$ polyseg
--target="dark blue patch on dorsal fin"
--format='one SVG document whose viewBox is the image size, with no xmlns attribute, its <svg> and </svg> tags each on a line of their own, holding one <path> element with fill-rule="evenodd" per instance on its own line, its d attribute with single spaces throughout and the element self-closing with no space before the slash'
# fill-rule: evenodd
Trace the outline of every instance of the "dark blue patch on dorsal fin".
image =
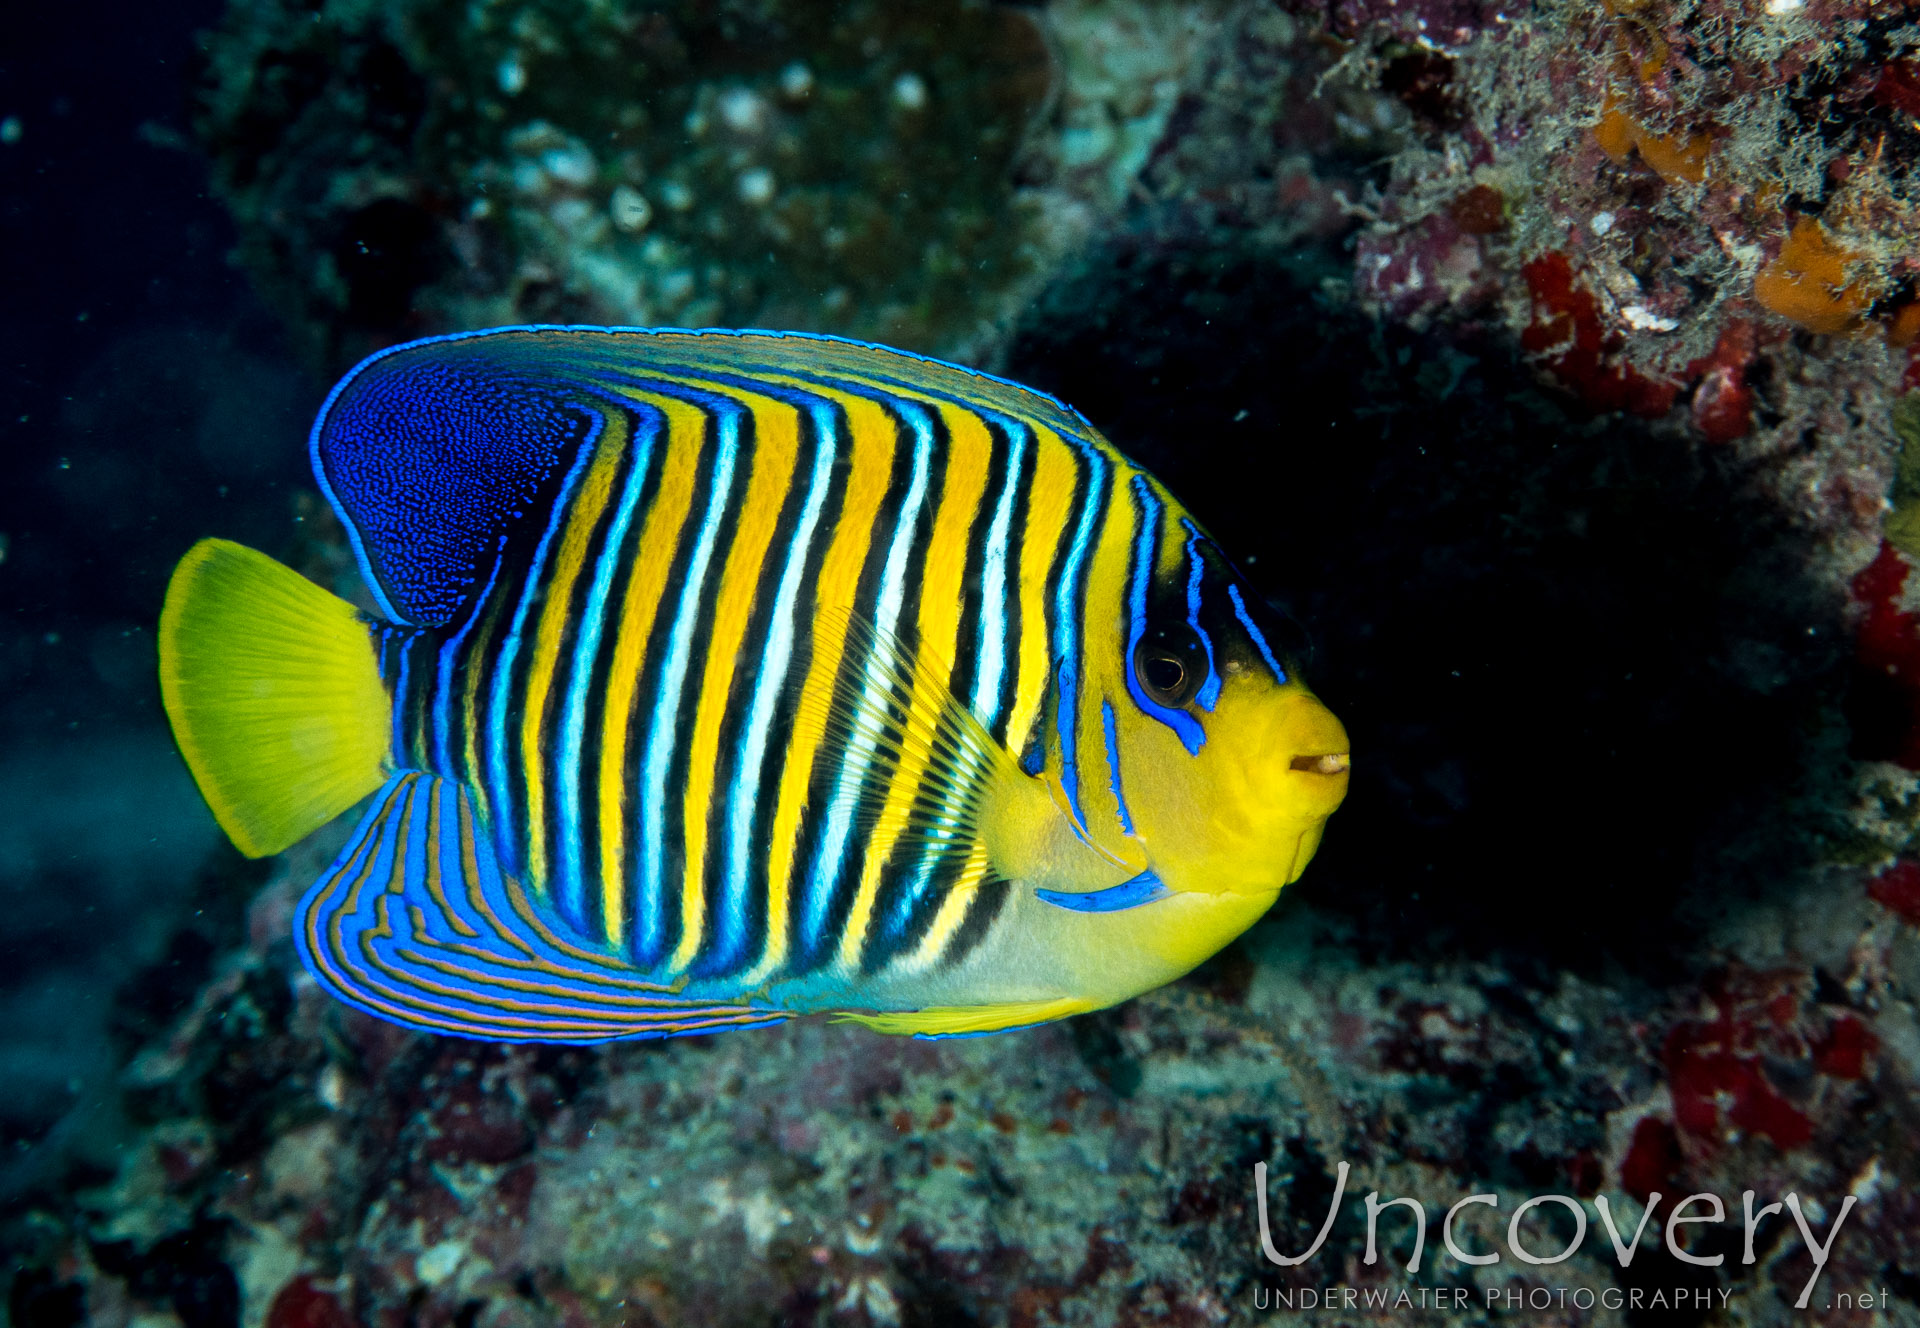
<svg viewBox="0 0 1920 1328">
<path fill-rule="evenodd" d="M 347 526 L 362 572 L 383 612 L 397 622 L 444 627 L 462 619 L 512 534 L 552 503 L 560 478 L 594 432 L 597 416 L 579 398 L 515 354 L 511 340 L 458 335 L 404 345 L 365 360 L 339 383 L 323 407 L 311 436 L 312 460 L 319 485 Z"/>
</svg>

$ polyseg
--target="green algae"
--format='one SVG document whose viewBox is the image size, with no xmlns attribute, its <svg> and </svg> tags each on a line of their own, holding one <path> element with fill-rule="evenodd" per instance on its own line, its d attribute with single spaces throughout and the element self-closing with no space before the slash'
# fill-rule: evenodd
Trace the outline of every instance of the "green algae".
<svg viewBox="0 0 1920 1328">
<path fill-rule="evenodd" d="M 1920 393 L 1909 393 L 1894 404 L 1891 413 L 1893 429 L 1901 444 L 1892 498 L 1893 510 L 1886 518 L 1884 532 L 1886 539 L 1905 554 L 1920 558 Z"/>
</svg>

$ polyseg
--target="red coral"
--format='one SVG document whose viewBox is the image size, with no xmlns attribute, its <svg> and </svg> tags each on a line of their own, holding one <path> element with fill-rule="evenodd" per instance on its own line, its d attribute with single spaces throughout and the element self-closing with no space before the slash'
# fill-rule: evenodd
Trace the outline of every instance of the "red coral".
<svg viewBox="0 0 1920 1328">
<path fill-rule="evenodd" d="M 277 1293 L 268 1310 L 265 1328 L 357 1328 L 355 1321 L 336 1296 L 316 1285 L 311 1277 L 303 1274 L 294 1278 Z"/>
<path fill-rule="evenodd" d="M 1812 1136 L 1812 1121 L 1774 1088 L 1762 1070 L 1763 1055 L 1787 1061 L 1808 1059 L 1811 1050 L 1800 1026 L 1803 978 L 1793 973 L 1754 974 L 1737 972 L 1723 975 L 1709 989 L 1709 1017 L 1679 1022 L 1669 1033 L 1663 1052 L 1678 1128 L 1709 1151 L 1720 1143 L 1729 1124 L 1743 1133 L 1764 1135 L 1784 1150 L 1804 1145 Z"/>
<path fill-rule="evenodd" d="M 1729 1122 L 1743 1132 L 1767 1136 L 1784 1151 L 1805 1144 L 1811 1136 L 1811 1122 L 1773 1089 L 1761 1072 L 1757 1061 L 1721 1051 L 1706 1050 L 1682 1035 L 1668 1046 L 1668 1066 L 1678 1125 L 1699 1140 L 1717 1142 L 1723 1106 Z"/>
<path fill-rule="evenodd" d="M 1872 97 L 1880 105 L 1902 111 L 1909 115 L 1920 116 L 1920 62 L 1908 60 L 1890 62 L 1881 69 Z"/>
<path fill-rule="evenodd" d="M 1570 260 L 1564 252 L 1552 251 L 1526 264 L 1523 271 L 1533 298 L 1533 319 L 1521 336 L 1524 349 L 1542 356 L 1553 373 L 1597 411 L 1625 410 L 1646 417 L 1659 417 L 1670 409 L 1679 392 L 1679 383 L 1649 378 L 1615 361 L 1622 339 L 1603 329 L 1595 296 L 1576 281 Z"/>
<path fill-rule="evenodd" d="M 1868 892 L 1871 898 L 1897 913 L 1916 926 L 1920 926 L 1920 864 L 1910 860 L 1899 862 L 1869 883 Z"/>
<path fill-rule="evenodd" d="M 1889 759 L 1909 769 L 1920 769 L 1920 629 L 1920 615 L 1900 610 L 1898 602 L 1910 569 L 1907 561 L 1892 545 L 1884 543 L 1876 559 L 1850 582 L 1852 597 L 1866 609 L 1856 633 L 1856 683 L 1850 709 L 1854 725 L 1854 754 L 1862 759 Z"/>
<path fill-rule="evenodd" d="M 1684 1162 L 1675 1131 L 1671 1122 L 1652 1116 L 1642 1117 L 1637 1125 L 1627 1154 L 1621 1166 L 1621 1188 L 1644 1204 L 1653 1192 L 1672 1187 Z"/>
<path fill-rule="evenodd" d="M 1690 408 L 1694 424 L 1706 441 L 1717 444 L 1728 443 L 1749 433 L 1752 422 L 1753 396 L 1745 375 L 1756 353 L 1756 336 L 1751 322 L 1737 319 L 1724 329 L 1712 353 L 1688 366 L 1687 377 L 1700 377 Z"/>
<path fill-rule="evenodd" d="M 1878 1045 L 1872 1033 L 1860 1020 L 1848 1014 L 1835 1018 L 1824 1037 L 1814 1046 L 1814 1065 L 1819 1072 L 1837 1078 L 1853 1080 L 1863 1078 L 1866 1058 Z"/>
</svg>

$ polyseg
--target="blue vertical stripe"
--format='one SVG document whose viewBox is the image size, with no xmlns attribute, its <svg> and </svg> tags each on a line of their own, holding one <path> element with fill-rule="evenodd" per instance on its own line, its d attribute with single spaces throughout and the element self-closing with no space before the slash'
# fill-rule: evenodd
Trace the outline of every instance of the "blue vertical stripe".
<svg viewBox="0 0 1920 1328">
<path fill-rule="evenodd" d="M 871 738 L 863 734 L 855 738 L 842 758 L 839 786 L 809 874 L 801 915 L 799 944 L 803 953 L 814 953 L 823 938 L 833 882 L 840 871 L 852 825 L 853 796 L 870 763 L 875 748 Z M 880 634 L 872 649 L 883 649 L 897 622 L 904 586 L 905 563 L 912 544 L 912 535 L 927 491 L 933 427 L 925 411 L 912 403 L 891 401 L 915 433 L 915 448 L 909 490 L 901 504 L 884 567 L 874 617 Z M 887 687 L 871 653 L 863 663 L 863 684 L 870 699 L 879 694 L 883 706 Z"/>
<path fill-rule="evenodd" d="M 1276 659 L 1265 638 L 1253 622 L 1242 599 L 1238 586 L 1230 583 L 1227 589 L 1238 619 L 1247 631 L 1278 682 L 1284 685 L 1288 680 L 1287 674 Z"/>
<path fill-rule="evenodd" d="M 814 535 L 830 487 L 837 439 L 837 420 L 832 406 L 816 400 L 809 408 L 815 443 L 807 493 L 787 549 L 774 603 L 767 646 L 760 663 L 743 742 L 728 803 L 727 864 L 717 922 L 714 965 L 723 969 L 739 961 L 754 850 L 750 832 L 760 793 L 759 778 L 771 732 L 772 719 L 791 666 L 795 629 L 795 606 Z M 784 919 L 769 919 L 769 928 L 786 925 Z"/>
<path fill-rule="evenodd" d="M 554 537 L 568 514 L 577 485 L 595 450 L 604 422 L 598 414 L 553 502 L 548 523 L 538 543 L 523 582 L 521 595 L 495 664 L 489 701 L 488 752 L 489 807 L 493 814 L 496 850 L 512 870 L 522 866 L 512 830 L 517 815 L 510 796 L 507 725 L 510 717 L 519 715 L 519 707 L 510 704 L 512 675 L 528 615 L 545 592 L 544 566 Z"/>
<path fill-rule="evenodd" d="M 1073 816 L 1083 829 L 1088 823 L 1079 801 L 1080 782 L 1077 743 L 1079 693 L 1078 684 L 1081 645 L 1079 637 L 1080 591 L 1084 562 L 1105 497 L 1107 462 L 1094 447 L 1074 437 L 1075 448 L 1085 456 L 1088 466 L 1085 499 L 1055 594 L 1055 652 L 1059 660 L 1059 702 L 1055 716 L 1062 757 L 1061 782 Z"/>
<path fill-rule="evenodd" d="M 392 745 L 396 759 L 404 764 L 411 756 L 407 741 L 407 717 L 410 710 L 409 693 L 412 646 L 420 634 L 416 631 L 409 631 L 398 644 L 398 670 L 394 693 L 395 701 L 392 717 Z"/>
<path fill-rule="evenodd" d="M 1207 676 L 1195 698 L 1202 709 L 1211 712 L 1217 701 L 1221 686 L 1211 639 L 1199 621 L 1201 606 L 1201 586 L 1205 563 L 1200 555 L 1198 531 L 1190 520 L 1182 518 L 1182 525 L 1189 534 L 1183 550 L 1188 561 L 1187 622 L 1203 644 L 1207 663 Z"/>
<path fill-rule="evenodd" d="M 1152 492 L 1143 474 L 1135 474 L 1132 486 L 1134 496 L 1140 506 L 1140 529 L 1134 552 L 1129 599 L 1129 630 L 1124 669 L 1130 699 L 1145 713 L 1173 729 L 1190 755 L 1197 755 L 1205 741 L 1205 733 L 1197 721 L 1183 710 L 1166 707 L 1147 696 L 1140 684 L 1134 664 L 1137 647 L 1145 635 L 1147 623 L 1146 591 L 1153 572 L 1160 534 L 1162 506 Z"/>
<path fill-rule="evenodd" d="M 729 497 L 738 449 L 740 408 L 730 401 L 708 398 L 707 408 L 717 420 L 717 441 L 708 501 L 678 601 L 665 655 L 660 685 L 654 701 L 638 799 L 642 828 L 638 846 L 639 864 L 635 930 L 632 946 L 635 959 L 648 968 L 661 958 L 665 947 L 665 901 L 663 896 L 665 824 L 668 799 L 667 776 L 676 743 L 676 728 L 693 639 L 700 619 L 706 575 Z"/>
<path fill-rule="evenodd" d="M 1006 604 L 1009 593 L 1007 557 L 1012 515 L 1024 465 L 1028 430 L 1017 421 L 1006 421 L 1007 459 L 1001 493 L 989 528 L 981 581 L 982 607 L 979 637 L 976 646 L 978 664 L 972 710 L 993 725 L 1000 719 L 1000 700 L 1008 641 Z"/>
<path fill-rule="evenodd" d="M 586 893 L 581 848 L 583 839 L 581 750 L 587 726 L 586 706 L 604 630 L 607 603 L 615 574 L 629 559 L 624 544 L 637 504 L 646 484 L 662 417 L 651 406 L 634 410 L 636 434 L 629 445 L 632 455 L 629 472 L 595 567 L 586 606 L 578 626 L 560 732 L 561 751 L 555 770 L 560 827 L 558 872 L 552 896 L 559 914 L 581 935 L 587 934 Z M 623 870 L 625 864 L 602 864 L 602 871 Z"/>
<path fill-rule="evenodd" d="M 453 704 L 452 691 L 452 674 L 467 637 L 484 613 L 498 579 L 507 540 L 504 535 L 499 538 L 493 565 L 481 594 L 473 602 L 469 616 L 458 632 L 441 647 L 437 663 L 434 715 L 435 767 L 438 774 L 460 776 L 452 761 L 450 743 L 450 717 Z"/>
<path fill-rule="evenodd" d="M 1129 835 L 1135 834 L 1123 788 L 1116 730 L 1115 716 L 1110 700 L 1102 699 L 1103 731 L 1110 778 L 1110 787 L 1115 799 L 1119 818 L 1123 831 Z"/>
</svg>

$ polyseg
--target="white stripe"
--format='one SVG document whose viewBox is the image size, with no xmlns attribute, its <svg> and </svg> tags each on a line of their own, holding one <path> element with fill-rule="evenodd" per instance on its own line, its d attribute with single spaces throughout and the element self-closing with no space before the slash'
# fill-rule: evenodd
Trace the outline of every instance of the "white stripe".
<svg viewBox="0 0 1920 1328">
<path fill-rule="evenodd" d="M 596 448 L 604 421 L 598 416 L 553 502 L 549 523 L 539 542 L 525 576 L 522 590 L 507 637 L 503 640 L 495 668 L 489 706 L 489 743 L 490 809 L 494 812 L 492 828 L 496 851 L 502 862 L 523 870 L 510 828 L 513 817 L 507 766 L 506 724 L 509 714 L 517 716 L 521 708 L 509 705 L 509 687 L 526 620 L 534 603 L 544 596 L 543 572 L 548 549 L 569 508 L 577 484 Z"/>
<path fill-rule="evenodd" d="M 616 568 L 625 561 L 623 544 L 647 478 L 659 424 L 648 411 L 644 436 L 634 440 L 630 472 L 595 568 L 586 607 L 578 628 L 561 728 L 561 754 L 554 768 L 562 830 L 560 841 L 560 872 L 552 895 L 569 921 L 577 927 L 585 926 L 585 892 L 581 860 L 581 751 L 586 724 L 585 709 L 591 686 L 593 667 L 602 640 L 606 605 Z"/>
<path fill-rule="evenodd" d="M 816 441 L 808 492 L 791 540 L 776 595 L 766 650 L 761 663 L 741 755 L 729 801 L 728 864 L 725 880 L 726 900 L 720 910 L 719 925 L 726 930 L 722 945 L 736 943 L 749 873 L 751 823 L 759 792 L 758 777 L 770 735 L 773 713 L 790 669 L 794 634 L 794 606 L 815 530 L 831 480 L 836 428 L 832 409 L 823 403 L 811 408 Z M 785 925 L 781 919 L 769 919 L 769 927 Z"/>
<path fill-rule="evenodd" d="M 1000 694 L 1005 666 L 1007 581 L 1007 548 L 1015 497 L 1018 488 L 1027 435 L 1024 425 L 1009 419 L 1004 422 L 1009 439 L 1006 478 L 990 528 L 982 579 L 982 613 L 977 653 L 978 665 L 973 708 L 992 728 L 1000 718 Z"/>
<path fill-rule="evenodd" d="M 666 779 L 676 741 L 676 727 L 695 626 L 702 606 L 704 582 L 729 494 L 737 449 L 738 417 L 735 408 L 702 408 L 718 418 L 718 445 L 707 508 L 678 603 L 660 685 L 652 709 L 639 803 L 643 823 L 637 844 L 641 852 L 634 946 L 650 959 L 658 958 L 657 948 L 664 939 L 662 887 L 667 792 Z"/>
<path fill-rule="evenodd" d="M 875 747 L 872 738 L 857 733 L 842 761 L 839 785 L 810 875 L 802 932 L 811 946 L 823 926 L 830 880 L 837 871 L 852 827 L 851 796 L 868 766 Z M 898 618 L 903 591 L 905 564 L 911 548 L 912 534 L 926 493 L 932 437 L 931 426 L 925 412 L 907 402 L 894 403 L 913 428 L 916 440 L 913 469 L 909 490 L 901 506 L 883 574 L 874 617 L 883 638 L 892 634 Z M 869 701 L 885 686 L 871 653 L 865 663 L 865 685 Z"/>
</svg>

